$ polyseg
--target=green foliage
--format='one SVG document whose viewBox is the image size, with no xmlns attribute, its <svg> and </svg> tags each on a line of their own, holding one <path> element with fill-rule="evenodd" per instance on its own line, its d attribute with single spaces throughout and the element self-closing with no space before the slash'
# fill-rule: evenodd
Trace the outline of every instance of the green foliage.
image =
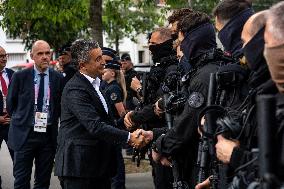
<svg viewBox="0 0 284 189">
<path fill-rule="evenodd" d="M 19 37 L 23 39 L 26 46 L 29 49 L 34 41 L 38 39 L 46 40 L 55 49 L 68 42 L 72 41 L 82 34 L 88 34 L 88 28 L 91 28 L 89 17 L 89 0 L 20 0 L 5 0 L 0 6 L 0 15 L 4 17 L 0 24 L 1 27 L 6 30 L 7 34 L 13 38 Z M 157 11 L 157 7 L 152 3 L 145 3 L 144 1 L 130 0 L 104 0 L 103 9 L 103 27 L 108 36 L 109 42 L 113 43 L 116 42 L 124 37 L 130 37 L 133 41 L 137 35 L 152 30 L 155 25 L 161 25 L 165 19 L 163 15 L 164 11 Z M 95 25 L 91 27 L 97 27 Z"/>
<path fill-rule="evenodd" d="M 277 3 L 278 2 L 280 1 L 278 0 L 254 0 L 253 3 L 253 7 L 256 12 L 259 11 L 267 9 L 271 7 L 272 5 Z"/>
<path fill-rule="evenodd" d="M 88 5 L 87 1 L 71 0 L 7 0 L 3 2 L 0 15 L 4 17 L 0 24 L 2 28 L 6 30 L 7 34 L 14 38 L 21 37 L 26 45 L 26 48 L 30 49 L 34 40 L 41 39 L 46 40 L 52 47 L 56 49 L 62 45 L 75 39 L 81 31 L 86 30 L 87 26 L 86 24 L 88 20 Z"/>
<path fill-rule="evenodd" d="M 105 0 L 103 7 L 103 24 L 104 30 L 107 34 L 108 40 L 109 43 L 118 45 L 118 41 L 124 37 L 128 37 L 132 40 L 135 41 L 137 35 L 141 33 L 149 32 L 157 25 L 162 25 L 164 20 L 165 20 L 164 11 L 162 10 L 159 11 L 153 2 L 147 3 L 143 1 L 123 0 Z"/>
<path fill-rule="evenodd" d="M 166 0 L 167 4 L 171 6 L 172 9 L 178 8 L 189 7 L 189 1 L 191 5 L 191 7 L 195 10 L 197 10 L 202 11 L 210 15 L 212 14 L 212 11 L 216 5 L 221 1 L 219 0 L 177 0 Z M 280 1 L 278 0 L 253 0 L 253 7 L 256 12 L 266 9 L 267 9 L 272 5 Z M 147 0 L 150 1 L 152 0 Z"/>
<path fill-rule="evenodd" d="M 184 0 L 166 0 L 166 2 L 169 6 L 170 4 L 171 9 L 183 8 L 187 7 L 191 7 L 195 10 L 201 11 L 206 13 L 210 15 L 211 14 L 214 7 L 216 6 L 219 1 L 219 0 Z"/>
<path fill-rule="evenodd" d="M 166 0 L 166 3 L 171 6 L 171 9 L 175 9 L 188 7 L 190 6 L 188 0 Z"/>
<path fill-rule="evenodd" d="M 201 0 L 192 0 L 192 5 L 193 9 L 201 11 L 207 13 L 209 15 L 213 14 L 212 13 L 213 8 L 218 4 L 219 0 L 205 0 L 207 1 Z"/>
<path fill-rule="evenodd" d="M 46 40 L 55 49 L 79 37 L 84 34 L 88 34 L 88 28 L 90 27 L 89 10 L 89 0 L 4 0 L 0 5 L 0 16 L 3 16 L 0 25 L 12 38 L 21 37 L 24 41 L 28 49 L 34 41 L 40 39 Z M 104 30 L 107 34 L 108 42 L 116 44 L 118 47 L 118 42 L 124 37 L 128 37 L 135 41 L 137 35 L 141 33 L 146 33 L 152 30 L 155 26 L 162 25 L 165 20 L 165 14 L 168 9 L 187 7 L 191 5 L 193 9 L 203 11 L 209 14 L 220 0 L 165 0 L 169 6 L 157 9 L 156 0 L 103 0 L 103 26 Z M 254 0 L 253 6 L 256 11 L 262 10 L 268 8 L 273 4 L 280 1 L 276 0 Z"/>
</svg>

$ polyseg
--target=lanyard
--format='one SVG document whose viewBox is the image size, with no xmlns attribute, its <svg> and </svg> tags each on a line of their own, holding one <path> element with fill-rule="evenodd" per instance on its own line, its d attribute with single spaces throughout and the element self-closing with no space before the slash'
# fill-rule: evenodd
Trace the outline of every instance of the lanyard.
<svg viewBox="0 0 284 189">
<path fill-rule="evenodd" d="M 36 113 L 37 109 L 38 96 L 39 92 L 39 85 L 37 84 L 37 80 L 38 79 L 34 80 L 34 85 L 35 101 L 35 106 L 34 110 Z M 46 110 L 47 113 L 48 111 L 48 110 L 50 103 L 50 83 L 48 83 L 48 88 L 47 95 L 46 104 L 44 110 Z M 34 76 L 35 78 L 35 73 Z"/>
<path fill-rule="evenodd" d="M 35 105 L 37 105 L 37 102 L 39 90 L 39 85 L 35 83 L 34 85 L 35 93 Z M 48 84 L 48 88 L 47 97 L 46 106 L 49 106 L 50 96 L 50 84 Z"/>
</svg>

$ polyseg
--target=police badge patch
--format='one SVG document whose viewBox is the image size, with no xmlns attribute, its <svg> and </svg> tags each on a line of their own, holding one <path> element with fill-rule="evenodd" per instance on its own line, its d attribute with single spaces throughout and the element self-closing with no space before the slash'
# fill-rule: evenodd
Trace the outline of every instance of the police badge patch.
<svg viewBox="0 0 284 189">
<path fill-rule="evenodd" d="M 117 94 L 116 93 L 112 93 L 110 97 L 112 98 L 110 99 L 114 101 L 117 100 Z"/>
<path fill-rule="evenodd" d="M 202 94 L 198 92 L 194 92 L 192 93 L 191 93 L 188 99 L 189 106 L 193 108 L 198 108 L 202 106 L 204 102 L 204 98 Z"/>
</svg>

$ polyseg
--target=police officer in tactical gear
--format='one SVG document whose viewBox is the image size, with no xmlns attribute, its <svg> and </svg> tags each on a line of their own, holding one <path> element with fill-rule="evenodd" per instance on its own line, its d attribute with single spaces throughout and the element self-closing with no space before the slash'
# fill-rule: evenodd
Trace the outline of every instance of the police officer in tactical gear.
<svg viewBox="0 0 284 189">
<path fill-rule="evenodd" d="M 242 58 L 243 54 L 242 51 L 242 47 L 241 34 L 243 26 L 247 20 L 253 13 L 250 2 L 246 0 L 221 0 L 218 4 L 213 10 L 213 14 L 215 17 L 215 25 L 217 30 L 219 31 L 218 36 L 224 48 L 224 50 L 237 58 Z"/>
<path fill-rule="evenodd" d="M 176 57 L 176 54 L 172 47 L 173 41 L 171 37 L 171 33 L 170 29 L 166 28 L 158 28 L 152 32 L 151 36 L 149 40 L 149 49 L 151 52 L 153 61 L 155 65 L 151 67 L 151 69 L 147 77 L 146 81 L 147 83 L 144 90 L 146 90 L 144 97 L 144 106 L 141 110 L 129 112 L 125 117 L 124 121 L 126 126 L 132 129 L 135 128 L 141 124 L 146 124 L 148 128 L 146 129 L 150 129 L 158 127 L 166 127 L 165 119 L 161 116 L 156 115 L 154 111 L 154 103 L 158 100 L 163 96 L 162 85 L 163 87 L 163 82 L 173 75 L 173 71 L 176 74 L 178 61 Z M 172 183 L 173 181 L 171 168 L 162 166 L 153 162 L 152 161 L 153 168 L 153 172 L 155 188 L 160 189 L 165 189 L 172 188 Z"/>
<path fill-rule="evenodd" d="M 230 185 L 230 188 L 245 188 L 250 183 L 257 178 L 257 167 L 255 162 L 239 170 L 241 166 L 251 161 L 257 156 L 251 152 L 253 148 L 257 148 L 257 128 L 255 104 L 255 99 L 257 95 L 264 94 L 272 94 L 276 92 L 275 86 L 271 80 L 265 60 L 263 56 L 264 41 L 263 37 L 266 11 L 253 15 L 245 24 L 242 34 L 242 38 L 244 42 L 243 52 L 250 70 L 250 74 L 248 79 L 249 93 L 246 98 L 239 107 L 235 108 L 236 112 L 240 113 L 235 117 L 233 121 L 237 121 L 240 128 L 243 128 L 236 139 L 239 141 L 237 144 L 235 140 L 228 139 L 218 135 L 218 141 L 216 145 L 216 151 L 218 159 L 222 162 L 238 173 Z M 232 121 L 230 127 L 233 123 Z"/>
<path fill-rule="evenodd" d="M 158 138 L 154 146 L 153 152 L 157 158 L 156 162 L 164 158 L 171 158 L 175 160 L 179 166 L 179 174 L 180 179 L 185 180 L 191 189 L 195 186 L 196 173 L 196 168 L 195 166 L 196 162 L 199 136 L 197 132 L 197 121 L 199 113 L 204 106 L 205 106 L 209 81 L 209 74 L 217 71 L 222 62 L 217 59 L 212 52 L 216 49 L 215 32 L 213 25 L 210 22 L 210 18 L 204 13 L 194 11 L 186 16 L 178 23 L 179 39 L 181 42 L 181 50 L 191 66 L 189 73 L 183 78 L 183 92 L 187 95 L 187 100 L 184 104 L 183 110 L 174 119 L 174 127 L 166 133 Z"/>
<path fill-rule="evenodd" d="M 265 41 L 264 55 L 268 65 L 269 70 L 271 74 L 271 78 L 275 83 L 279 92 L 277 95 L 277 112 L 276 110 L 278 121 L 278 126 L 277 131 L 275 137 L 273 134 L 274 141 L 273 145 L 276 150 L 276 162 L 274 162 L 276 166 L 276 170 L 274 172 L 276 177 L 282 188 L 283 188 L 284 184 L 284 152 L 283 148 L 284 142 L 284 132 L 283 128 L 284 124 L 284 112 L 283 114 L 284 106 L 284 100 L 283 96 L 284 90 L 283 83 L 284 77 L 283 72 L 284 56 L 284 40 L 283 36 L 284 28 L 283 18 L 284 4 L 283 0 L 270 8 L 268 15 L 266 24 L 264 37 Z M 275 188 L 280 188 L 278 182 L 276 186 Z"/>
</svg>

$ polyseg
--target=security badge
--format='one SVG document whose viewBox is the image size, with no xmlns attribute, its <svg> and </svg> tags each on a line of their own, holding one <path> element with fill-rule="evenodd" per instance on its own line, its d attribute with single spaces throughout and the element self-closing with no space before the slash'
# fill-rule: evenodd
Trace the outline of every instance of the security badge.
<svg viewBox="0 0 284 189">
<path fill-rule="evenodd" d="M 6 110 L 7 106 L 7 103 L 6 96 L 3 96 L 3 112 L 4 112 L 8 111 Z"/>
<path fill-rule="evenodd" d="M 198 108 L 202 106 L 204 102 L 204 98 L 202 94 L 198 92 L 194 92 L 192 93 L 191 93 L 188 99 L 189 106 L 194 108 Z"/>
<path fill-rule="evenodd" d="M 35 112 L 35 118 L 34 131 L 37 132 L 46 132 L 47 125 L 47 121 L 48 113 L 42 112 Z"/>
<path fill-rule="evenodd" d="M 112 98 L 110 99 L 114 101 L 117 100 L 117 94 L 115 93 L 111 93 L 110 97 Z"/>
</svg>

